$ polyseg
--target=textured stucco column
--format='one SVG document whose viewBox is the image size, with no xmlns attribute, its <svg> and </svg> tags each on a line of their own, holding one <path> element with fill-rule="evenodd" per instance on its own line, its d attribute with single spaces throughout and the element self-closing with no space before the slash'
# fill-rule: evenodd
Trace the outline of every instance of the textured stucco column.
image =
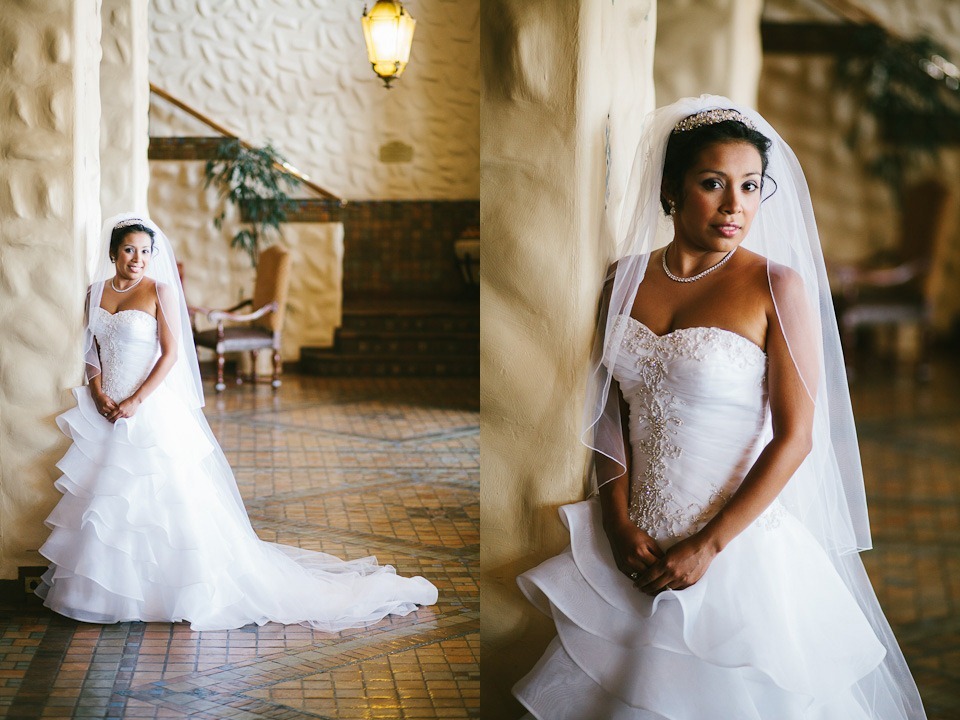
<svg viewBox="0 0 960 720">
<path fill-rule="evenodd" d="M 560 505 L 584 499 L 587 455 L 579 440 L 583 398 L 601 276 L 611 250 L 606 218 L 615 216 L 626 170 L 632 160 L 642 113 L 652 106 L 652 57 L 656 5 L 650 0 L 616 2 L 528 0 L 494 0 L 482 4 L 483 100 L 481 114 L 482 289 L 481 372 L 482 436 L 481 484 L 482 672 L 483 718 L 518 718 L 522 710 L 509 694 L 512 684 L 530 669 L 552 635 L 552 625 L 522 598 L 515 584 L 516 575 L 562 549 L 567 540 L 556 511 Z"/>
<path fill-rule="evenodd" d="M 43 520 L 58 497 L 52 483 L 59 474 L 54 464 L 67 448 L 53 418 L 73 403 L 68 389 L 81 383 L 82 367 L 80 353 L 87 239 L 99 235 L 99 112 L 100 4 L 98 0 L 46 0 L 31 2 L 4 3 L 0 18 L 0 140 L 3 160 L 0 164 L 0 499 L 0 578 L 16 578 L 18 566 L 40 564 L 41 557 L 35 552 L 47 535 Z"/>
<path fill-rule="evenodd" d="M 664 105 L 686 96 L 696 96 L 706 93 L 724 95 L 739 103 L 755 107 L 762 60 L 760 32 L 760 18 L 763 4 L 762 0 L 673 0 L 659 4 L 656 46 L 655 77 L 657 104 Z"/>
<path fill-rule="evenodd" d="M 146 212 L 149 169 L 147 153 L 149 141 L 148 116 L 150 98 L 148 72 L 148 31 L 147 0 L 102 0 L 102 59 L 100 73 L 102 113 L 100 143 L 102 181 L 100 191 L 100 198 L 104 217 L 127 211 Z"/>
</svg>

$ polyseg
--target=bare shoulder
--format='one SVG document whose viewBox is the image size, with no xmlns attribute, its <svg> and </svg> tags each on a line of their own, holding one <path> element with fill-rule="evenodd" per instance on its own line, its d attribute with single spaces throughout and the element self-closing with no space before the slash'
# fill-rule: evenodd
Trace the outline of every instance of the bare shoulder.
<svg viewBox="0 0 960 720">
<path fill-rule="evenodd" d="M 766 257 L 752 251 L 740 248 L 734 257 L 739 290 L 746 296 L 752 297 L 758 302 L 766 304 L 770 297 L 768 274 L 768 261 Z"/>
<path fill-rule="evenodd" d="M 783 328 L 785 323 L 792 333 L 798 333 L 803 338 L 813 337 L 818 333 L 816 320 L 816 299 L 810 297 L 802 276 L 792 268 L 771 261 L 767 270 L 770 301 L 768 311 L 770 326 Z M 817 343 L 800 343 L 797 347 L 801 345 L 814 347 Z"/>
<path fill-rule="evenodd" d="M 748 276 L 753 280 L 766 276 L 767 267 L 769 262 L 767 258 L 753 251 L 743 248 L 739 248 L 736 253 L 735 259 L 736 259 L 739 272 Z"/>
<path fill-rule="evenodd" d="M 738 274 L 767 295 L 774 291 L 778 297 L 783 296 L 793 298 L 799 298 L 803 296 L 804 284 L 800 275 L 793 269 L 770 260 L 764 256 L 749 250 L 742 249 L 737 252 L 738 258 Z"/>
<path fill-rule="evenodd" d="M 155 287 L 156 296 L 159 300 L 158 305 L 158 313 L 162 313 L 164 307 L 169 309 L 175 307 L 178 299 L 176 291 L 170 284 L 164 283 L 154 283 Z"/>
<path fill-rule="evenodd" d="M 791 268 L 772 261 L 768 263 L 767 272 L 771 292 L 776 296 L 778 300 L 795 301 L 799 302 L 806 297 L 806 290 L 804 281 L 800 274 Z"/>
</svg>

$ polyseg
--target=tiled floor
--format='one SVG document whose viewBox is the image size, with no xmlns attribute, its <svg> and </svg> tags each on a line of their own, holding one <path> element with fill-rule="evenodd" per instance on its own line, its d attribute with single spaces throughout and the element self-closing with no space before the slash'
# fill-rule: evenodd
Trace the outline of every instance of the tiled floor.
<svg viewBox="0 0 960 720">
<path fill-rule="evenodd" d="M 440 587 L 440 604 L 403 618 L 332 636 L 295 626 L 270 625 L 216 633 L 193 633 L 183 624 L 86 625 L 60 618 L 35 605 L 0 605 L 0 717 L 21 718 L 385 718 L 479 718 L 477 485 L 479 480 L 478 386 L 476 380 L 329 380 L 291 377 L 276 397 L 266 387 L 230 389 L 206 411 L 234 469 L 260 536 L 353 558 L 373 553 L 405 574 L 423 573 Z M 863 374 L 852 387 L 869 495 L 875 549 L 863 555 L 879 596 L 917 679 L 931 720 L 960 718 L 960 361 L 945 358 L 936 365 L 933 383 L 918 386 L 907 374 L 880 367 Z"/>
<path fill-rule="evenodd" d="M 862 555 L 878 596 L 899 641 L 919 687 L 930 720 L 955 720 L 960 717 L 960 358 L 955 353 L 938 360 L 930 384 L 916 384 L 909 373 L 881 365 L 866 371 L 851 387 L 868 495 L 874 549 Z"/>
<path fill-rule="evenodd" d="M 329 635 L 298 626 L 268 625 L 224 632 L 192 632 L 186 624 L 132 623 L 101 627 L 63 619 L 36 605 L 0 605 L 0 718 L 221 718 L 286 720 L 295 718 L 382 719 L 479 717 L 479 609 L 478 578 L 479 389 L 477 379 L 319 379 L 289 375 L 277 396 L 267 386 L 230 388 L 218 400 L 208 388 L 207 416 L 236 474 L 251 520 L 262 538 L 356 559 L 372 553 L 404 574 L 423 574 L 440 588 L 440 603 L 398 619 L 388 619 L 370 628 Z"/>
</svg>

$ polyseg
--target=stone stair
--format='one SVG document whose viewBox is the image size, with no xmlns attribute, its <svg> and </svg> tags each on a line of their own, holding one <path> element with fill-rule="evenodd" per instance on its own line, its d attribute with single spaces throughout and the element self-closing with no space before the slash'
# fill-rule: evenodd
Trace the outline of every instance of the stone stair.
<svg viewBox="0 0 960 720">
<path fill-rule="evenodd" d="M 301 347 L 300 370 L 306 374 L 328 376 L 473 376 L 479 375 L 479 306 L 477 302 L 423 301 L 402 301 L 345 302 L 342 325 L 337 331 L 333 348 Z"/>
</svg>

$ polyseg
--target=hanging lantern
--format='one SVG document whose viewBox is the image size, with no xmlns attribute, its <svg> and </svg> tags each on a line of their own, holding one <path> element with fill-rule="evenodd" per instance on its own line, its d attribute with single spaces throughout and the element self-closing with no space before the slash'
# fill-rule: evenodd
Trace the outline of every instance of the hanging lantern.
<svg viewBox="0 0 960 720">
<path fill-rule="evenodd" d="M 369 59 L 375 73 L 384 80 L 385 85 L 389 89 L 391 81 L 403 74 L 409 58 L 416 21 L 409 14 L 398 0 L 378 0 L 368 13 L 365 5 L 363 16 L 361 20 Z"/>
</svg>

